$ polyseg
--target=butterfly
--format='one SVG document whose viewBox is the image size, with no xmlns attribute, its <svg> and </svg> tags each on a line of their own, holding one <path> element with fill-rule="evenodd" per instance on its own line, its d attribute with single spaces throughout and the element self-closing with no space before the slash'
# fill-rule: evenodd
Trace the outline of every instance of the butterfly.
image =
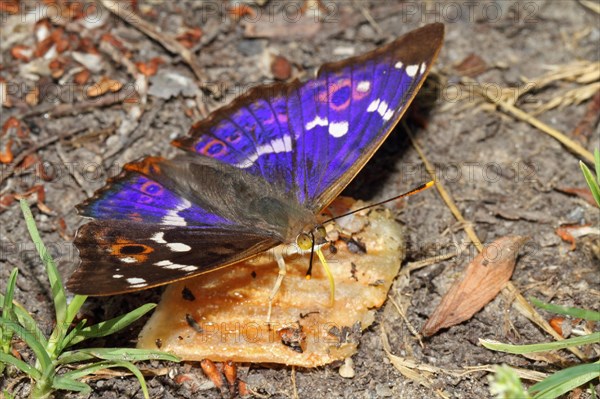
<svg viewBox="0 0 600 399">
<path fill-rule="evenodd" d="M 108 180 L 106 185 L 77 207 L 81 215 L 95 219 L 80 228 L 74 241 L 82 261 L 66 285 L 73 293 L 89 295 L 108 295 L 129 292 L 165 284 L 231 265 L 259 254 L 280 244 L 296 242 L 297 238 L 322 232 L 315 216 L 340 194 L 375 152 L 398 122 L 424 81 L 442 45 L 444 33 L 444 24 L 434 23 L 410 32 L 394 41 L 370 52 L 341 61 L 324 64 L 313 79 L 258 86 L 192 126 L 188 135 L 172 142 L 187 153 L 170 159 L 152 156 L 126 164 L 119 175 Z"/>
</svg>

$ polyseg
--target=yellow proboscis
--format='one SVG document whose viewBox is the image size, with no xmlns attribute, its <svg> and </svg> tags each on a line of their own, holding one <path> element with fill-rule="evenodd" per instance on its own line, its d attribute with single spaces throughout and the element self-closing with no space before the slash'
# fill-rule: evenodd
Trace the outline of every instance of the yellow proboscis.
<svg viewBox="0 0 600 399">
<path fill-rule="evenodd" d="M 330 287 L 330 300 L 331 306 L 333 306 L 335 302 L 335 284 L 333 276 L 324 255 L 323 254 L 320 248 L 316 248 L 315 251 L 321 262 L 324 268 L 326 274 L 329 281 Z"/>
</svg>

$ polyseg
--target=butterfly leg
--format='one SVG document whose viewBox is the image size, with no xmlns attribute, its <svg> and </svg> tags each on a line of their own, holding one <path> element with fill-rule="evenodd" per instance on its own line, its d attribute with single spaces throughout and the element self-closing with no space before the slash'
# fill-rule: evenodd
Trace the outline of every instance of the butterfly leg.
<svg viewBox="0 0 600 399">
<path fill-rule="evenodd" d="M 276 295 L 279 290 L 283 280 L 286 274 L 286 267 L 285 262 L 283 258 L 282 252 L 275 250 L 274 253 L 276 261 L 278 265 L 279 272 L 278 273 L 277 279 L 273 287 L 269 296 L 268 311 L 267 320 L 267 324 L 269 324 L 271 320 L 272 306 L 273 301 Z"/>
</svg>

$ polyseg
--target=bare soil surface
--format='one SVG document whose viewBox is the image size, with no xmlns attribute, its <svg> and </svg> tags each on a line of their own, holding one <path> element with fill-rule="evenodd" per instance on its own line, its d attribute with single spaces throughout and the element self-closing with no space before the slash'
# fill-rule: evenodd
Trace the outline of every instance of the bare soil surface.
<svg viewBox="0 0 600 399">
<path fill-rule="evenodd" d="M 197 88 L 197 78 L 184 59 L 101 6 L 91 9 L 83 2 L 78 14 L 66 12 L 65 3 L 42 2 L 33 12 L 34 2 L 20 1 L 16 15 L 2 10 L 0 78 L 8 84 L 8 103 L 0 109 L 2 126 L 13 116 L 30 130 L 25 137 L 14 136 L 14 160 L 2 164 L 0 244 L 0 289 L 3 293 L 12 267 L 19 267 L 15 299 L 31 312 L 46 332 L 52 330 L 54 317 L 50 289 L 42 264 L 30 240 L 17 202 L 10 203 L 11 195 L 42 186 L 45 192 L 44 206 L 32 207 L 41 235 L 52 251 L 65 281 L 77 265 L 77 253 L 71 241 L 77 228 L 85 222 L 74 209 L 126 163 L 145 155 L 171 156 L 178 151 L 168 144 L 173 138 L 186 134 L 192 123 L 251 87 L 274 80 L 271 64 L 274 54 L 286 58 L 293 76 L 303 77 L 320 64 L 368 51 L 426 23 L 438 21 L 446 25 L 446 40 L 433 74 L 405 118 L 428 160 L 435 165 L 437 179 L 445 186 L 484 244 L 506 235 L 526 235 L 532 239 L 522 253 L 511 281 L 525 295 L 563 305 L 599 310 L 600 276 L 600 244 L 597 234 L 577 238 L 575 250 L 555 233 L 563 224 L 599 224 L 599 210 L 579 196 L 564 193 L 565 189 L 586 187 L 575 155 L 538 129 L 494 108 L 475 94 L 478 89 L 499 92 L 502 88 L 522 87 L 553 69 L 580 61 L 599 62 L 600 16 L 581 1 L 434 2 L 361 1 L 328 3 L 317 13 L 316 2 L 307 2 L 304 19 L 299 19 L 301 3 L 264 1 L 249 3 L 250 11 L 238 7 L 239 21 L 229 3 L 201 1 L 138 1 L 135 13 L 167 36 L 189 45 L 209 90 L 223 92 L 222 98 Z M 514 343 L 534 343 L 553 339 L 513 309 L 508 297 L 500 295 L 469 320 L 426 339 L 422 348 L 390 300 L 377 314 L 375 323 L 361 335 L 358 353 L 353 357 L 355 377 L 343 379 L 338 372 L 340 363 L 314 369 L 294 369 L 277 365 L 240 364 L 239 375 L 259 397 L 299 398 L 490 398 L 488 372 L 461 373 L 469 366 L 502 364 L 546 372 L 557 370 L 558 365 L 487 350 L 478 343 L 479 337 Z M 406 228 L 407 263 L 450 253 L 469 239 L 434 189 L 390 205 Z M 374 202 L 389 198 L 428 179 L 422 161 L 400 126 L 343 194 Z M 407 320 L 419 330 L 449 287 L 477 252 L 472 244 L 459 255 L 413 272 L 408 280 L 393 286 L 390 294 L 406 307 Z M 197 363 L 176 365 L 153 362 L 147 367 L 169 371 L 147 379 L 152 398 L 221 398 L 221 393 L 206 379 Z M 567 104 L 539 113 L 536 117 L 580 143 L 590 151 L 599 146 L 598 111 L 589 95 L 579 103 Z M 161 288 L 133 294 L 88 300 L 84 316 L 101 322 L 147 302 L 159 300 Z M 430 375 L 428 388 L 405 377 L 391 363 L 382 346 L 382 328 L 387 335 L 394 354 L 456 373 Z M 533 115 L 537 107 L 591 82 L 558 80 L 520 96 L 515 105 Z M 34 31 L 35 19 L 42 20 L 52 9 L 62 9 L 64 17 L 47 19 L 50 32 L 63 28 L 64 39 L 73 46 L 46 58 Z M 132 377 L 93 380 L 91 398 L 142 398 L 138 382 Z M 124 84 L 120 91 L 95 98 L 86 106 L 86 88 L 104 76 Z M 121 333 L 93 343 L 98 346 L 134 346 L 142 320 Z M 140 86 L 140 73 L 133 63 L 149 61 L 160 56 L 157 74 L 149 77 L 149 89 Z M 14 390 L 19 398 L 28 394 L 28 381 L 14 374 L 0 381 L 0 388 Z M 36 52 L 25 60 L 15 57 L 19 43 Z M 82 64 L 73 58 L 96 53 L 101 62 Z M 33 356 L 23 345 L 15 344 L 23 356 Z M 57 398 L 74 398 L 78 395 L 59 391 Z M 90 70 L 89 81 L 77 74 L 82 70 Z M 1 153 L 10 137 L 3 132 Z M 38 101 L 30 94 L 39 88 Z"/>
</svg>

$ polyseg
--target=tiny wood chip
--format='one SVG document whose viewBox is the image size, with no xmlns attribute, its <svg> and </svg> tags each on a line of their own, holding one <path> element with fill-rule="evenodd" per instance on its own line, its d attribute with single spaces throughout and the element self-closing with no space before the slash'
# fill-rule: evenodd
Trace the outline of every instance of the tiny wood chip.
<svg viewBox="0 0 600 399">
<path fill-rule="evenodd" d="M 274 301 L 270 327 L 267 321 L 268 297 L 278 273 L 277 265 L 268 253 L 251 260 L 171 285 L 167 288 L 157 309 L 140 334 L 138 348 L 157 349 L 156 341 L 161 343 L 161 350 L 173 353 L 185 360 L 194 361 L 202 360 L 276 363 L 306 367 L 316 367 L 349 357 L 356 352 L 361 331 L 373 323 L 375 310 L 383 304 L 391 284 L 399 269 L 402 256 L 402 229 L 387 210 L 374 209 L 365 216 L 360 214 L 348 216 L 367 220 L 362 230 L 350 235 L 352 239 L 363 244 L 366 251 L 351 252 L 345 242 L 340 239 L 335 244 L 337 252 L 332 254 L 327 247 L 322 248 L 335 280 L 335 302 L 332 307 L 329 300 L 329 283 L 316 256 L 311 281 L 304 278 L 310 257 L 297 255 L 286 257 L 287 274 Z M 336 201 L 334 213 L 339 216 L 341 207 L 347 212 L 348 199 Z M 337 225 L 331 223 L 327 230 L 340 229 Z M 357 330 L 357 334 L 343 334 L 339 333 Z M 352 207 L 357 208 L 362 205 L 357 202 Z"/>
</svg>

